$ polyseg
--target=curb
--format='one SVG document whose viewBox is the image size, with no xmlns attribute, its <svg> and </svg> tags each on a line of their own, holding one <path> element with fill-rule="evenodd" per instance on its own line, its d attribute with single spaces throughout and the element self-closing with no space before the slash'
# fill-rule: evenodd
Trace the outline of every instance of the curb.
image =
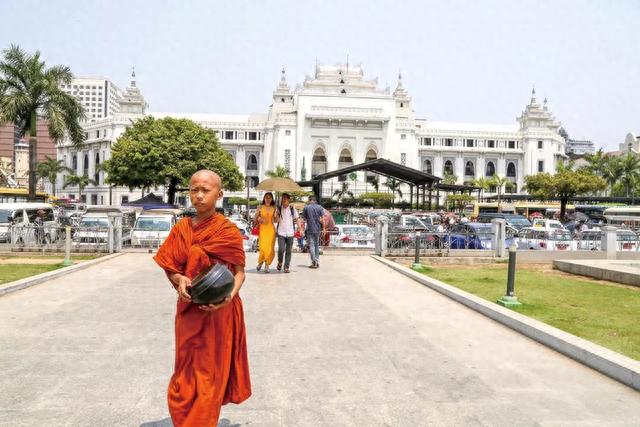
<svg viewBox="0 0 640 427">
<path fill-rule="evenodd" d="M 640 391 L 640 362 L 591 342 L 556 328 L 495 304 L 442 282 L 411 270 L 392 261 L 373 255 L 373 258 L 400 273 L 470 308 L 518 332 L 618 381 L 628 386 Z"/>
<path fill-rule="evenodd" d="M 124 254 L 122 252 L 105 256 L 92 260 L 81 262 L 76 264 L 22 279 L 4 284 L 5 285 L 0 285 L 0 297 L 47 281 L 56 278 L 84 269 L 99 263 L 107 261 L 122 255 Z"/>
</svg>

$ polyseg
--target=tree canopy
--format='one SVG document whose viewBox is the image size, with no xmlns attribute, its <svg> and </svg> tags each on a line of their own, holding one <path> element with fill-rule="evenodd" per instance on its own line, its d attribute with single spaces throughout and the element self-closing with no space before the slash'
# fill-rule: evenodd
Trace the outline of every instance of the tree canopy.
<svg viewBox="0 0 640 427">
<path fill-rule="evenodd" d="M 176 189 L 180 186 L 186 187 L 192 174 L 201 169 L 210 169 L 219 174 L 226 190 L 237 191 L 243 188 L 244 178 L 231 155 L 223 149 L 213 131 L 202 127 L 191 120 L 170 118 L 156 119 L 150 116 L 137 121 L 120 136 L 111 148 L 111 158 L 104 163 L 104 168 L 109 176 L 109 182 L 115 185 L 122 185 L 131 188 L 143 188 L 164 185 L 168 186 L 169 203 L 174 204 Z"/>
</svg>

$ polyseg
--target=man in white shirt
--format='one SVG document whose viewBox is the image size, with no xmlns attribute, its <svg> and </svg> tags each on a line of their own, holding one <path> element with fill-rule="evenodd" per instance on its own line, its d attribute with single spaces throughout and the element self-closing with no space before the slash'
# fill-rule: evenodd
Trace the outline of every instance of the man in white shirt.
<svg viewBox="0 0 640 427">
<path fill-rule="evenodd" d="M 299 215 L 296 209 L 290 205 L 290 194 L 284 193 L 281 198 L 281 206 L 278 207 L 278 216 L 279 220 L 277 228 L 278 254 L 278 259 L 277 270 L 280 271 L 283 266 L 283 257 L 284 259 L 284 272 L 289 273 L 290 262 L 293 243 L 296 230 L 300 231 L 301 227 Z"/>
</svg>

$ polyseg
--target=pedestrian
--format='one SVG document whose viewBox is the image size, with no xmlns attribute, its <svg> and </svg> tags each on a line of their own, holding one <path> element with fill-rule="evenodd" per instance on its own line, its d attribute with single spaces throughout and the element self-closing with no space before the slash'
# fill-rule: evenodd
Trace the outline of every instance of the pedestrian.
<svg viewBox="0 0 640 427">
<path fill-rule="evenodd" d="M 315 196 L 310 196 L 307 204 L 303 210 L 302 216 L 306 221 L 306 238 L 308 243 L 311 262 L 310 268 L 314 269 L 319 268 L 319 253 L 320 233 L 325 226 L 323 217 L 325 213 L 325 209 L 317 203 L 317 200 Z"/>
<path fill-rule="evenodd" d="M 281 205 L 278 209 L 278 215 L 279 221 L 277 227 L 278 257 L 277 270 L 280 271 L 283 267 L 283 257 L 284 259 L 284 273 L 289 273 L 292 249 L 295 233 L 300 231 L 301 227 L 299 215 L 296 209 L 290 205 L 290 196 L 287 192 L 281 195 Z"/>
<path fill-rule="evenodd" d="M 262 202 L 257 211 L 256 216 L 256 222 L 259 228 L 259 253 L 257 271 L 261 270 L 263 263 L 265 267 L 264 273 L 270 273 L 269 268 L 275 256 L 275 247 L 276 231 L 274 223 L 278 223 L 277 211 L 275 201 L 271 192 L 267 192 L 264 196 Z"/>
<path fill-rule="evenodd" d="M 175 225 L 153 259 L 163 269 L 178 295 L 175 323 L 175 358 L 174 371 L 168 387 L 168 407 L 175 427 L 200 426 L 217 426 L 222 405 L 230 402 L 238 404 L 249 398 L 251 393 L 242 300 L 238 293 L 245 279 L 245 256 L 242 237 L 237 226 L 215 210 L 216 202 L 223 197 L 220 177 L 212 171 L 202 169 L 192 176 L 189 183 L 190 198 L 197 214 L 193 217 L 184 217 Z M 220 304 L 199 305 L 192 303 L 189 291 L 192 279 L 205 268 L 221 262 L 234 274 L 234 286 L 229 296 Z"/>
<path fill-rule="evenodd" d="M 45 215 L 45 211 L 40 208 L 37 212 L 35 219 L 34 217 L 35 235 L 36 241 L 39 246 L 45 243 L 45 234 L 44 229 Z"/>
</svg>

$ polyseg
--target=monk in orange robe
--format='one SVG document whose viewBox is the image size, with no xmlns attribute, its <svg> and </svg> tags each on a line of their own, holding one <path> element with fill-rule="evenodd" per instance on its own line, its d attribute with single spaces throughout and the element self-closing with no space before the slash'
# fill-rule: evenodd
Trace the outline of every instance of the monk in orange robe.
<svg viewBox="0 0 640 427">
<path fill-rule="evenodd" d="M 212 171 L 202 170 L 193 175 L 190 181 L 190 199 L 197 212 L 196 218 L 184 218 L 175 225 L 154 259 L 165 271 L 178 294 L 177 311 L 175 321 L 175 365 L 168 389 L 168 407 L 175 427 L 192 427 L 217 426 L 222 404 L 231 403 L 240 403 L 249 398 L 251 394 L 244 319 L 242 302 L 238 293 L 245 279 L 245 257 L 241 235 L 237 227 L 221 214 L 215 212 L 216 201 L 222 197 L 222 184 L 219 176 Z M 217 305 L 198 305 L 191 303 L 188 291 L 191 285 L 191 279 L 207 266 L 223 262 L 235 275 L 235 285 L 229 297 Z"/>
</svg>

